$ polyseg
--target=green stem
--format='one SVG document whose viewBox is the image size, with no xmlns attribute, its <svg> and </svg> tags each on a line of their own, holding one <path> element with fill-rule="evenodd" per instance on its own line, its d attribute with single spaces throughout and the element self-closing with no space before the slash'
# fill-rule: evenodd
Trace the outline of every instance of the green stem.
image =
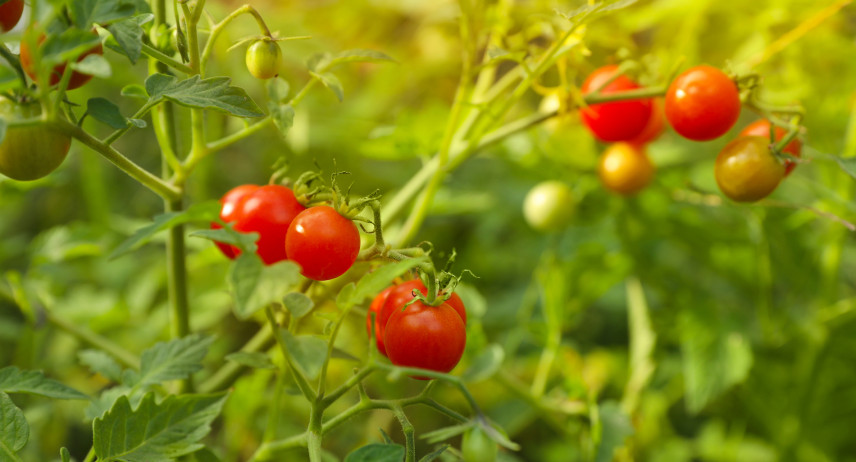
<svg viewBox="0 0 856 462">
<path fill-rule="evenodd" d="M 140 360 L 132 353 L 108 339 L 98 334 L 65 319 L 49 311 L 47 311 L 47 318 L 50 323 L 80 340 L 89 345 L 105 352 L 112 356 L 121 363 L 130 368 L 137 370 L 140 368 Z"/>
<path fill-rule="evenodd" d="M 402 430 L 405 436 L 405 443 L 406 451 L 405 462 L 415 462 L 416 456 L 415 437 L 414 439 L 415 429 L 400 406 L 396 406 L 393 410 L 394 415 L 398 420 L 402 428 Z"/>
<path fill-rule="evenodd" d="M 336 389 L 323 397 L 322 406 L 326 408 L 328 407 L 361 381 L 375 371 L 375 368 L 368 366 L 359 370 L 356 374 L 352 376 L 344 383 Z"/>
<path fill-rule="evenodd" d="M 267 306 L 266 314 L 271 327 L 286 364 L 291 372 L 300 390 L 308 402 L 315 403 L 316 396 L 309 382 L 301 370 L 295 366 L 282 337 L 279 333 L 280 326 L 277 322 L 271 309 Z"/>
<path fill-rule="evenodd" d="M 2 56 L 7 63 L 11 66 L 22 83 L 25 88 L 28 84 L 26 76 L 22 68 L 19 60 L 17 56 L 12 53 L 6 46 L 5 43 L 0 43 L 0 56 Z"/>
<path fill-rule="evenodd" d="M 266 116 L 258 122 L 247 126 L 236 132 L 214 141 L 207 143 L 205 150 L 209 153 L 212 153 L 226 148 L 260 131 L 269 126 L 273 123 L 273 118 L 270 116 Z M 192 165 L 188 165 L 189 169 Z"/>
<path fill-rule="evenodd" d="M 272 456 L 277 452 L 287 449 L 307 446 L 308 434 L 305 432 L 298 435 L 293 436 L 286 439 L 271 442 L 263 444 L 256 452 L 250 460 L 253 462 L 257 462 L 271 460 Z"/>
<path fill-rule="evenodd" d="M 312 403 L 311 410 L 310 419 L 307 437 L 307 446 L 310 462 L 322 462 L 322 445 L 321 445 L 323 436 L 322 419 L 323 409 L 320 408 L 318 400 Z"/>
<path fill-rule="evenodd" d="M 192 68 L 165 54 L 155 48 L 145 44 L 142 44 L 142 53 L 147 56 L 154 59 L 163 64 L 173 69 L 188 75 L 196 74 L 195 73 Z"/>
<path fill-rule="evenodd" d="M 272 36 L 270 31 L 261 15 L 250 5 L 243 5 L 231 13 L 225 18 L 214 26 L 203 50 L 201 56 L 201 69 L 203 76 L 209 58 L 213 50 L 213 46 L 220 35 L 231 22 L 242 14 L 251 14 L 258 24 L 263 33 L 267 36 Z"/>
<path fill-rule="evenodd" d="M 205 382 L 201 383 L 198 389 L 201 393 L 210 393 L 221 390 L 227 387 L 237 379 L 242 371 L 245 367 L 238 363 L 231 361 L 227 361 L 224 365 L 208 378 Z M 273 332 L 269 324 L 264 324 L 256 334 L 238 351 L 243 352 L 256 352 L 265 350 L 272 345 L 273 339 Z"/>
<path fill-rule="evenodd" d="M 174 200 L 182 196 L 182 190 L 164 181 L 145 170 L 113 148 L 103 143 L 79 127 L 63 119 L 55 119 L 50 124 L 57 130 L 80 141 L 104 157 L 140 183 L 166 200 Z"/>
<path fill-rule="evenodd" d="M 93 462 L 95 459 L 96 455 L 94 447 L 94 445 L 87 454 L 83 462 Z"/>
<path fill-rule="evenodd" d="M 105 145 L 110 146 L 119 138 L 129 131 L 133 126 L 133 125 L 129 123 L 123 128 L 115 131 L 110 135 L 102 141 Z M 147 103 L 140 108 L 131 118 L 134 119 L 140 119 L 144 117 L 156 104 Z"/>
</svg>

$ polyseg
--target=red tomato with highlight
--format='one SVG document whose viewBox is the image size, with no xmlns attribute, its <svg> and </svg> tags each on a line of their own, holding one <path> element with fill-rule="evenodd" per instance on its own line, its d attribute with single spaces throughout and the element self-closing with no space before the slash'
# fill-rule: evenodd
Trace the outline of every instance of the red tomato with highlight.
<svg viewBox="0 0 856 462">
<path fill-rule="evenodd" d="M 750 124 L 741 131 L 739 137 L 752 136 L 759 136 L 770 140 L 770 122 L 765 119 L 761 119 Z M 782 151 L 796 157 L 801 157 L 801 141 L 795 137 L 791 142 L 788 143 Z M 787 131 L 779 126 L 775 126 L 775 141 L 778 142 L 787 135 Z M 789 175 L 797 165 L 794 161 L 785 160 L 785 176 Z"/>
<path fill-rule="evenodd" d="M 259 189 L 259 185 L 245 184 L 236 187 L 224 194 L 220 200 L 221 206 L 220 219 L 227 223 L 236 221 L 238 206 L 239 202 L 247 195 Z M 235 246 L 219 242 L 214 243 L 221 251 L 226 256 L 231 259 L 235 259 L 240 253 L 240 249 Z M 215 222 L 211 224 L 212 229 L 218 229 L 222 227 Z"/>
<path fill-rule="evenodd" d="M 728 132 L 738 119 L 741 107 L 738 88 L 734 81 L 719 69 L 706 65 L 700 65 L 692 68 L 680 75 L 670 84 L 665 97 L 665 113 L 667 119 L 676 132 L 688 139 L 698 141 L 705 141 L 717 138 Z"/>
<path fill-rule="evenodd" d="M 359 252 L 360 244 L 359 231 L 354 223 L 337 212 L 334 208 L 327 206 L 316 206 L 305 210 L 296 217 L 288 229 L 285 241 L 285 250 L 289 258 L 300 265 L 302 269 L 301 274 L 308 278 L 319 281 L 333 279 L 345 273 L 355 262 Z"/>
<path fill-rule="evenodd" d="M 392 363 L 399 366 L 422 368 L 445 373 L 451 371 L 461 359 L 466 343 L 466 331 L 464 322 L 459 314 L 447 302 L 437 306 L 429 306 L 417 300 L 402 310 L 394 310 L 385 327 L 384 340 L 387 354 Z M 417 376 L 416 379 L 425 379 Z"/>
<path fill-rule="evenodd" d="M 0 6 L 0 29 L 3 32 L 7 32 L 15 27 L 18 23 L 22 15 L 24 4 L 23 0 L 10 0 Z"/>
<path fill-rule="evenodd" d="M 35 63 L 27 41 L 22 41 L 20 45 L 20 61 L 23 68 L 33 81 L 37 81 L 37 74 L 38 70 L 37 63 Z M 92 75 L 80 73 L 76 71 L 73 71 L 66 90 L 73 90 L 82 86 L 92 79 Z M 67 65 L 64 63 L 54 67 L 53 71 L 50 75 L 49 86 L 53 86 L 59 83 Z M 103 55 L 103 48 L 101 43 L 98 44 L 78 57 L 76 62 L 80 62 L 88 56 L 94 54 Z M 38 43 L 40 44 L 47 38 L 44 34 L 39 38 Z M 96 36 L 97 32 L 93 31 Z"/>
<path fill-rule="evenodd" d="M 651 99 L 635 99 L 630 100 L 597 104 L 593 104 L 581 109 L 581 116 L 584 123 L 596 138 L 604 142 L 624 141 L 633 139 L 641 134 L 646 127 L 652 115 L 652 104 Z M 593 92 L 611 78 L 619 70 L 617 65 L 608 65 L 598 69 L 588 76 L 580 89 L 584 95 Z M 626 76 L 621 75 L 600 90 L 600 94 L 605 95 L 613 94 L 640 88 L 638 84 Z"/>
</svg>

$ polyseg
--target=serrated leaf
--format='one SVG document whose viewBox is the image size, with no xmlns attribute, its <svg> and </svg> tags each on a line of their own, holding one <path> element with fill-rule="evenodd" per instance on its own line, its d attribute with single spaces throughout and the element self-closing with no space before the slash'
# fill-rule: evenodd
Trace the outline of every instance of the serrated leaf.
<svg viewBox="0 0 856 462">
<path fill-rule="evenodd" d="M 300 269 L 295 263 L 288 261 L 283 261 L 270 265 L 264 265 L 260 258 L 254 253 L 244 252 L 236 259 L 231 268 L 228 278 L 235 302 L 234 309 L 235 315 L 240 319 L 247 319 L 260 309 L 273 302 L 280 302 L 296 283 L 299 279 Z"/>
<path fill-rule="evenodd" d="M 221 206 L 218 201 L 208 201 L 192 205 L 184 212 L 175 212 L 167 213 L 155 216 L 153 223 L 137 230 L 134 234 L 119 245 L 111 254 L 109 258 L 114 259 L 126 253 L 136 249 L 147 243 L 159 232 L 173 227 L 182 224 L 190 222 L 201 222 L 208 223 L 218 220 Z"/>
<path fill-rule="evenodd" d="M 402 275 L 424 261 L 423 259 L 413 258 L 403 260 L 382 266 L 363 276 L 358 282 L 355 290 L 352 296 L 352 302 L 357 305 L 369 298 L 373 297 L 390 285 L 395 278 Z"/>
<path fill-rule="evenodd" d="M 599 407 L 601 434 L 600 441 L 598 445 L 595 462 L 609 462 L 613 460 L 615 450 L 623 446 L 625 439 L 634 433 L 633 427 L 628 416 L 623 412 L 618 404 L 613 402 L 606 402 Z"/>
<path fill-rule="evenodd" d="M 85 417 L 89 420 L 93 420 L 102 416 L 113 407 L 118 399 L 123 396 L 127 397 L 133 406 L 139 402 L 145 392 L 149 391 L 148 387 L 142 387 L 138 389 L 134 389 L 124 386 L 117 386 L 105 390 L 97 397 L 90 402 L 85 411 Z M 134 384 L 137 380 L 137 375 L 128 370 L 126 370 L 121 381 Z"/>
<path fill-rule="evenodd" d="M 150 14 L 143 14 L 114 23 L 108 26 L 107 29 L 116 41 L 121 52 L 128 57 L 133 65 L 141 57 L 143 29 L 142 25 L 154 19 L 154 16 Z"/>
<path fill-rule="evenodd" d="M 397 444 L 387 444 L 373 443 L 357 449 L 346 456 L 343 462 L 400 462 L 404 459 L 405 453 L 405 448 Z"/>
<path fill-rule="evenodd" d="M 88 396 L 55 380 L 45 377 L 41 371 L 21 370 L 14 366 L 8 366 L 0 370 L 0 392 L 13 393 L 21 393 L 34 394 L 51 398 L 60 399 L 89 399 Z"/>
<path fill-rule="evenodd" d="M 167 99 L 184 106 L 193 108 L 212 109 L 245 118 L 260 117 L 264 115 L 256 104 L 243 89 L 229 85 L 232 79 L 226 77 L 216 77 L 201 79 L 199 75 L 195 75 L 184 80 L 180 80 L 176 77 L 163 74 L 154 74 L 146 79 L 145 86 L 148 94 L 153 101 Z"/>
<path fill-rule="evenodd" d="M 148 100 L 149 97 L 147 93 L 145 88 L 141 85 L 137 84 L 132 84 L 126 86 L 122 88 L 121 93 L 122 96 L 144 100 Z"/>
<path fill-rule="evenodd" d="M 283 303 L 290 313 L 295 318 L 299 318 L 304 316 L 311 311 L 314 306 L 314 303 L 311 298 L 300 292 L 293 292 L 285 295 L 283 299 Z"/>
<path fill-rule="evenodd" d="M 226 360 L 234 362 L 238 364 L 257 369 L 276 369 L 276 367 L 267 354 L 259 352 L 246 352 L 240 351 L 235 353 L 230 354 L 225 357 Z"/>
<path fill-rule="evenodd" d="M 121 129 L 127 127 L 127 120 L 120 112 L 118 106 L 103 97 L 90 98 L 87 102 L 87 113 L 95 119 L 115 129 Z"/>
<path fill-rule="evenodd" d="M 112 69 L 108 61 L 102 56 L 98 54 L 89 54 L 81 61 L 71 63 L 72 69 L 80 73 L 94 76 L 100 78 L 108 78 L 112 76 Z"/>
<path fill-rule="evenodd" d="M 120 382 L 122 375 L 122 366 L 117 362 L 111 356 L 104 352 L 99 350 L 83 350 L 78 353 L 78 357 L 81 364 L 87 366 L 92 372 L 100 374 L 111 381 Z"/>
<path fill-rule="evenodd" d="M 154 393 L 149 393 L 142 400 L 136 409 L 132 409 L 127 397 L 120 397 L 110 411 L 94 421 L 93 428 L 94 439 L 93 444 L 98 460 L 110 461 L 117 460 L 129 462 L 168 462 L 180 456 L 192 453 L 204 447 L 198 441 L 210 432 L 210 425 L 219 414 L 228 395 L 224 393 L 208 395 L 190 395 L 170 396 L 160 403 L 156 403 Z"/>
<path fill-rule="evenodd" d="M 29 426 L 25 418 L 22 410 L 15 405 L 6 393 L 0 392 L 0 461 L 13 461 L 10 455 L 15 454 L 25 446 L 29 438 Z"/>
<path fill-rule="evenodd" d="M 284 340 L 289 353 L 295 362 L 297 366 L 309 380 L 313 380 L 319 376 L 322 367 L 327 355 L 327 342 L 317 337 L 310 335 L 301 335 L 295 336 L 285 330 L 281 330 L 281 335 Z"/>
<path fill-rule="evenodd" d="M 333 74 L 328 72 L 318 73 L 314 72 L 310 72 L 312 76 L 316 77 L 323 85 L 334 93 L 339 101 L 343 101 L 344 97 L 344 92 L 341 84 L 337 77 Z"/>
<path fill-rule="evenodd" d="M 419 462 L 430 462 L 436 459 L 444 453 L 451 445 L 445 444 L 438 449 L 426 455 L 419 460 Z"/>
<path fill-rule="evenodd" d="M 156 344 L 152 347 L 144 351 L 141 357 L 140 370 L 136 385 L 158 384 L 167 381 L 183 379 L 202 369 L 202 361 L 214 339 L 200 334 L 195 334 L 186 337 Z"/>
<path fill-rule="evenodd" d="M 70 8 L 70 12 L 76 26 L 82 29 L 88 29 L 93 23 L 106 24 L 133 15 L 137 9 L 134 2 L 127 0 L 75 0 L 68 3 Z"/>
<path fill-rule="evenodd" d="M 464 374 L 462 378 L 468 382 L 476 382 L 490 378 L 498 371 L 501 366 L 505 355 L 504 350 L 499 344 L 490 344 L 479 354 Z"/>
</svg>

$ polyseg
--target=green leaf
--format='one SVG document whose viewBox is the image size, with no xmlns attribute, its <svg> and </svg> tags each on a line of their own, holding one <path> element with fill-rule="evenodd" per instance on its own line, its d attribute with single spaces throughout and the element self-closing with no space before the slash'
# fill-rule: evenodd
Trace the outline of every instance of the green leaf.
<svg viewBox="0 0 856 462">
<path fill-rule="evenodd" d="M 0 461 L 4 462 L 16 460 L 11 457 L 25 446 L 29 438 L 29 427 L 22 410 L 15 405 L 6 393 L 0 392 Z"/>
<path fill-rule="evenodd" d="M 72 69 L 80 73 L 90 75 L 101 78 L 108 78 L 112 76 L 112 69 L 108 61 L 102 56 L 98 54 L 89 54 L 82 61 L 71 63 Z"/>
<path fill-rule="evenodd" d="M 107 29 L 116 41 L 121 52 L 127 56 L 134 65 L 141 55 L 143 30 L 142 25 L 154 19 L 154 16 L 150 14 L 143 14 L 108 25 Z"/>
<path fill-rule="evenodd" d="M 80 362 L 94 372 L 100 374 L 106 378 L 116 382 L 120 382 L 122 375 L 122 367 L 111 356 L 104 352 L 99 350 L 83 350 L 78 353 L 78 357 Z"/>
<path fill-rule="evenodd" d="M 844 158 L 835 156 L 835 159 L 839 166 L 849 175 L 856 180 L 856 158 Z"/>
<path fill-rule="evenodd" d="M 721 318 L 709 309 L 683 310 L 680 318 L 681 344 L 687 409 L 694 414 L 701 411 L 711 399 L 715 398 L 732 386 L 741 382 L 747 377 L 753 361 L 752 351 L 747 339 L 738 329 L 738 322 Z M 697 308 L 710 308 L 705 305 Z"/>
<path fill-rule="evenodd" d="M 613 402 L 607 402 L 599 406 L 600 443 L 598 444 L 595 462 L 612 462 L 615 450 L 623 446 L 625 439 L 634 433 L 633 427 L 628 416 L 623 412 L 618 404 Z"/>
<path fill-rule="evenodd" d="M 68 3 L 70 8 L 70 12 L 76 26 L 82 29 L 88 29 L 93 23 L 104 24 L 133 15 L 137 9 L 133 1 L 126 0 L 75 0 Z"/>
<path fill-rule="evenodd" d="M 655 364 L 652 358 L 656 340 L 656 335 L 652 328 L 647 301 L 641 283 L 637 277 L 628 278 L 626 285 L 630 332 L 630 377 L 627 382 L 625 396 L 623 404 L 630 407 L 624 407 L 630 412 L 635 409 L 639 396 L 655 371 Z"/>
<path fill-rule="evenodd" d="M 187 462 L 222 462 L 209 448 L 204 448 L 190 455 L 190 460 Z"/>
<path fill-rule="evenodd" d="M 604 15 L 630 6 L 636 3 L 639 0 L 608 0 L 592 4 L 590 3 L 580 7 L 569 13 L 558 13 L 563 17 L 568 20 L 577 24 L 583 24 Z"/>
<path fill-rule="evenodd" d="M 208 395 L 190 395 L 170 396 L 158 404 L 155 400 L 155 393 L 149 393 L 142 400 L 136 409 L 132 409 L 127 397 L 120 397 L 110 411 L 94 421 L 93 426 L 94 439 L 93 444 L 98 460 L 110 461 L 119 460 L 129 462 L 168 462 L 180 456 L 192 453 L 204 447 L 198 441 L 210 432 L 210 425 L 219 414 L 228 395 L 224 393 Z"/>
<path fill-rule="evenodd" d="M 318 73 L 314 72 L 310 72 L 311 75 L 318 79 L 324 86 L 332 91 L 340 102 L 344 100 L 344 92 L 341 84 L 337 77 L 333 74 L 328 72 Z"/>
<path fill-rule="evenodd" d="M 294 108 L 289 104 L 282 105 L 274 102 L 275 101 L 269 101 L 268 107 L 275 126 L 276 126 L 279 131 L 281 136 L 285 137 L 293 125 L 293 122 L 295 114 Z"/>
<path fill-rule="evenodd" d="M 262 308 L 271 303 L 282 301 L 299 279 L 300 267 L 294 263 L 289 261 L 278 262 L 272 265 L 264 265 L 260 258 L 254 253 L 244 252 L 236 259 L 231 268 L 228 278 L 235 302 L 234 308 L 235 314 L 239 319 L 246 319 Z"/>
<path fill-rule="evenodd" d="M 232 79 L 226 77 L 216 77 L 201 79 L 198 74 L 184 80 L 180 80 L 176 77 L 163 74 L 152 74 L 145 82 L 146 89 L 152 101 L 167 99 L 184 106 L 193 108 L 212 109 L 231 114 L 235 116 L 250 118 L 264 116 L 261 110 L 243 89 L 229 85 Z"/>
<path fill-rule="evenodd" d="M 197 222 L 208 223 L 218 220 L 221 206 L 218 201 L 208 201 L 192 205 L 184 212 L 175 212 L 167 213 L 155 216 L 153 223 L 137 230 L 137 232 L 117 247 L 111 254 L 109 258 L 114 259 L 126 253 L 136 249 L 149 242 L 158 232 L 189 222 Z"/>
<path fill-rule="evenodd" d="M 301 318 L 311 311 L 314 306 L 314 303 L 311 298 L 300 292 L 293 292 L 285 295 L 283 299 L 283 303 L 290 313 L 295 318 Z"/>
<path fill-rule="evenodd" d="M 289 353 L 303 373 L 309 380 L 313 380 L 319 376 L 322 367 L 327 355 L 327 342 L 318 337 L 307 335 L 301 335 L 295 336 L 285 330 L 281 330 L 281 335 L 284 340 Z"/>
<path fill-rule="evenodd" d="M 77 399 L 88 400 L 88 396 L 55 380 L 46 378 L 42 372 L 29 370 L 23 371 L 14 366 L 8 366 L 0 370 L 0 392 L 13 393 L 21 393 L 34 394 L 56 399 Z"/>
<path fill-rule="evenodd" d="M 231 224 L 227 224 L 221 228 L 215 229 L 196 230 L 188 235 L 203 238 L 214 241 L 238 246 L 245 252 L 254 253 L 256 250 L 256 242 L 259 238 L 259 233 L 243 233 L 234 230 Z"/>
<path fill-rule="evenodd" d="M 214 339 L 200 334 L 195 334 L 182 338 L 158 343 L 143 352 L 141 359 L 139 376 L 136 385 L 158 384 L 166 381 L 183 379 L 202 369 L 201 363 Z"/>
<path fill-rule="evenodd" d="M 60 451 L 61 461 L 62 462 L 71 462 L 71 458 L 69 450 L 65 447 L 61 447 Z"/>
<path fill-rule="evenodd" d="M 498 371 L 501 366 L 505 355 L 504 350 L 499 344 L 489 344 L 475 359 L 462 377 L 466 382 L 478 382 L 490 378 Z"/>
<path fill-rule="evenodd" d="M 404 459 L 405 453 L 405 448 L 397 444 L 387 444 L 373 443 L 357 449 L 346 456 L 343 462 L 400 462 Z"/>
<path fill-rule="evenodd" d="M 133 389 L 126 386 L 120 385 L 105 390 L 97 397 L 90 402 L 85 411 L 85 417 L 89 420 L 93 420 L 102 416 L 113 407 L 118 399 L 123 396 L 130 400 L 132 405 L 138 404 L 145 392 L 149 391 L 149 387 L 141 387 Z M 135 383 L 137 379 L 137 375 L 135 371 L 126 370 L 121 381 L 131 383 Z"/>
<path fill-rule="evenodd" d="M 404 260 L 382 266 L 367 274 L 358 281 L 356 288 L 351 298 L 352 304 L 359 304 L 369 298 L 373 297 L 390 285 L 395 278 L 404 274 L 424 261 L 423 259 L 415 258 L 409 258 Z"/>
<path fill-rule="evenodd" d="M 234 362 L 238 364 L 257 369 L 276 369 L 276 367 L 267 354 L 259 352 L 250 352 L 238 351 L 240 352 L 233 353 L 226 356 L 225 359 Z"/>
<path fill-rule="evenodd" d="M 144 100 L 148 100 L 149 97 L 147 93 L 145 88 L 141 85 L 137 84 L 131 84 L 123 87 L 121 91 L 121 95 L 132 98 Z"/>
<path fill-rule="evenodd" d="M 100 37 L 88 30 L 70 28 L 58 34 L 48 34 L 47 37 L 40 47 L 41 59 L 38 66 L 51 67 L 56 64 L 74 60 L 82 54 L 88 51 L 100 43 Z"/>
<path fill-rule="evenodd" d="M 120 112 L 118 106 L 103 97 L 90 98 L 87 102 L 87 113 L 97 120 L 115 129 L 121 129 L 127 127 L 127 120 Z"/>
<path fill-rule="evenodd" d="M 356 285 L 352 282 L 342 288 L 337 295 L 336 300 L 336 305 L 340 310 L 344 310 L 348 308 L 353 305 L 352 296 L 355 290 Z"/>
<path fill-rule="evenodd" d="M 426 455 L 419 460 L 419 462 L 430 462 L 436 459 L 446 451 L 446 450 L 451 446 L 447 444 L 442 446 L 438 449 Z"/>
</svg>

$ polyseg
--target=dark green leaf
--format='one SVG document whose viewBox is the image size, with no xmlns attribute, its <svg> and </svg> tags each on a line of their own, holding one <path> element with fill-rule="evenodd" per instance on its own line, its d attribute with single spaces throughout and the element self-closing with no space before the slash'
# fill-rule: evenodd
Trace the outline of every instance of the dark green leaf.
<svg viewBox="0 0 856 462">
<path fill-rule="evenodd" d="M 29 427 L 22 410 L 15 405 L 6 393 L 0 392 L 0 460 L 5 461 L 15 460 L 10 457 L 6 454 L 15 454 L 25 446 L 29 438 Z"/>
<path fill-rule="evenodd" d="M 281 335 L 284 340 L 289 353 L 303 373 L 309 380 L 313 380 L 318 377 L 327 355 L 327 342 L 317 337 L 309 335 L 301 335 L 295 336 L 285 330 L 281 330 Z"/>
<path fill-rule="evenodd" d="M 341 359 L 350 361 L 359 362 L 360 359 L 336 347 L 334 347 L 332 351 L 331 358 L 336 359 Z"/>
<path fill-rule="evenodd" d="M 295 318 L 299 318 L 304 316 L 311 311 L 314 306 L 314 303 L 311 298 L 300 292 L 293 292 L 285 295 L 283 299 L 283 303 L 290 313 Z"/>
<path fill-rule="evenodd" d="M 227 77 L 215 77 L 203 79 L 196 75 L 184 80 L 163 74 L 153 74 L 145 82 L 146 89 L 151 99 L 155 101 L 165 99 L 173 101 L 181 105 L 194 108 L 212 109 L 228 113 L 240 117 L 260 117 L 264 115 L 256 104 L 243 89 L 229 85 L 232 80 Z"/>
<path fill-rule="evenodd" d="M 281 302 L 286 294 L 290 292 L 299 279 L 300 267 L 291 261 L 283 261 L 270 265 L 264 265 L 260 258 L 254 253 L 250 254 L 245 252 L 236 259 L 229 273 L 229 282 L 235 302 L 234 308 L 236 316 L 240 319 L 246 319 L 270 303 Z"/>
<path fill-rule="evenodd" d="M 601 431 L 601 437 L 597 449 L 597 453 L 595 462 L 612 462 L 615 450 L 623 446 L 625 439 L 634 433 L 633 427 L 628 416 L 623 412 L 618 404 L 613 402 L 606 402 L 599 407 L 599 411 Z"/>
<path fill-rule="evenodd" d="M 188 234 L 194 237 L 200 237 L 214 241 L 238 246 L 245 252 L 254 253 L 256 250 L 256 242 L 259 237 L 259 233 L 243 233 L 234 230 L 230 224 L 226 224 L 223 228 L 198 230 Z"/>
<path fill-rule="evenodd" d="M 123 54 L 124 53 L 134 65 L 141 55 L 143 30 L 142 25 L 152 20 L 154 16 L 150 14 L 144 14 L 135 17 L 126 19 L 112 24 L 107 27 L 108 31 L 112 34 Z"/>
<path fill-rule="evenodd" d="M 346 456 L 344 462 L 400 462 L 404 459 L 405 453 L 405 447 L 395 444 L 387 444 L 373 443 L 357 449 Z"/>
<path fill-rule="evenodd" d="M 333 74 L 329 72 L 325 72 L 321 73 L 311 72 L 311 74 L 324 84 L 324 86 L 332 91 L 340 102 L 344 100 L 344 92 L 342 86 L 337 77 Z"/>
<path fill-rule="evenodd" d="M 210 432 L 210 425 L 219 414 L 227 397 L 226 393 L 209 395 L 191 395 L 169 396 L 159 404 L 155 402 L 155 393 L 148 393 L 135 410 L 126 397 L 120 397 L 112 409 L 93 422 L 94 437 L 93 446 L 98 459 L 106 461 L 117 460 L 129 462 L 168 462 L 180 456 L 194 452 L 204 447 L 198 441 Z"/>
<path fill-rule="evenodd" d="M 189 456 L 190 460 L 187 462 L 222 462 L 211 450 L 207 448 L 203 448 Z"/>
<path fill-rule="evenodd" d="M 90 399 L 86 395 L 53 379 L 48 379 L 42 372 L 29 370 L 25 371 L 21 370 L 14 366 L 8 366 L 0 370 L 0 392 L 13 393 L 23 393 L 34 394 L 57 399 Z"/>
<path fill-rule="evenodd" d="M 49 34 L 39 48 L 41 56 L 40 66 L 50 66 L 75 59 L 100 43 L 100 37 L 88 30 L 84 30 L 72 28 L 66 30 L 59 34 Z"/>
<path fill-rule="evenodd" d="M 69 2 L 70 12 L 76 26 L 82 29 L 88 29 L 95 23 L 103 25 L 113 21 L 131 16 L 136 12 L 137 8 L 133 1 L 125 0 L 75 0 Z"/>
<path fill-rule="evenodd" d="M 208 223 L 218 220 L 221 206 L 217 201 L 209 201 L 208 202 L 198 203 L 191 206 L 185 211 L 162 214 L 155 217 L 153 223 L 144 227 L 139 229 L 136 233 L 119 245 L 112 253 L 109 258 L 114 259 L 130 251 L 135 250 L 151 240 L 158 232 L 189 222 L 195 222 Z"/>
<path fill-rule="evenodd" d="M 121 129 L 127 127 L 127 120 L 120 112 L 118 106 L 104 98 L 98 97 L 87 100 L 87 113 L 95 119 L 115 129 Z"/>
<path fill-rule="evenodd" d="M 259 352 L 248 352 L 238 351 L 240 352 L 233 353 L 226 356 L 225 359 L 248 367 L 259 369 L 276 369 L 276 367 L 267 354 Z"/>
<path fill-rule="evenodd" d="M 111 356 L 104 352 L 99 350 L 83 350 L 78 353 L 78 357 L 82 365 L 84 365 L 94 372 L 100 374 L 106 378 L 116 382 L 121 381 L 122 372 L 122 368 Z"/>
<path fill-rule="evenodd" d="M 137 385 L 158 384 L 166 381 L 183 379 L 202 369 L 202 361 L 214 339 L 211 337 L 195 334 L 186 337 L 156 344 L 142 353 L 140 369 Z"/>
<path fill-rule="evenodd" d="M 502 347 L 497 344 L 490 344 L 479 354 L 464 374 L 462 378 L 468 382 L 476 382 L 490 378 L 498 371 L 504 361 L 505 353 Z"/>
<path fill-rule="evenodd" d="M 404 274 L 425 260 L 412 257 L 401 261 L 385 265 L 376 269 L 362 277 L 357 284 L 356 289 L 352 296 L 352 304 L 359 304 L 368 298 L 373 297 L 390 285 L 395 278 Z"/>
</svg>

